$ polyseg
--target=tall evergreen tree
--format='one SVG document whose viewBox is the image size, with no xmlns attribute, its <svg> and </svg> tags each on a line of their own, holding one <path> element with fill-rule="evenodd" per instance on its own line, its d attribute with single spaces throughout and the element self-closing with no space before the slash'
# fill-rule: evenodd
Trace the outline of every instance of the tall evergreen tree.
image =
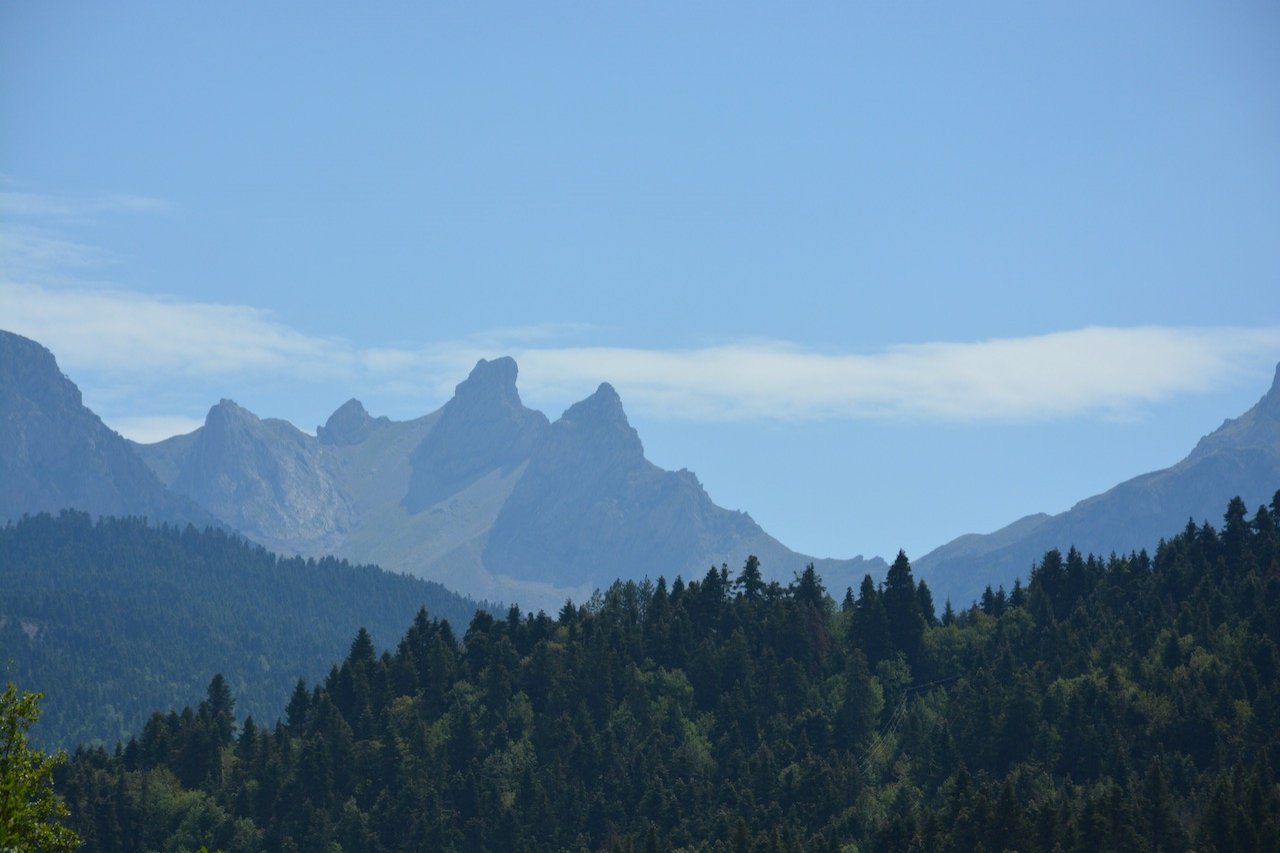
<svg viewBox="0 0 1280 853">
<path fill-rule="evenodd" d="M 756 602 L 762 598 L 765 585 L 762 576 L 759 559 L 754 555 L 749 555 L 746 560 L 742 572 L 733 584 L 740 592 L 741 596 L 749 602 Z"/>
<path fill-rule="evenodd" d="M 888 571 L 882 597 L 888 624 L 890 641 L 892 648 L 903 653 L 909 664 L 915 665 L 919 658 L 925 623 L 921 610 L 919 597 L 912 573 L 910 564 L 904 551 L 900 551 Z"/>
<path fill-rule="evenodd" d="M 879 592 L 868 573 L 861 583 L 853 621 L 851 625 L 851 637 L 855 645 L 863 651 L 869 664 L 873 666 L 888 657 L 890 650 L 890 638 L 887 614 Z"/>
</svg>

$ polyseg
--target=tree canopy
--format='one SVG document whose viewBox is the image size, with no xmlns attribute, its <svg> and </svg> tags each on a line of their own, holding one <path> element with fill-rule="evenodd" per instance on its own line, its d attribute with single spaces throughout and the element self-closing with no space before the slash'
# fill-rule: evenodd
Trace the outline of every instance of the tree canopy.
<svg viewBox="0 0 1280 853">
<path fill-rule="evenodd" d="M 1280 846 L 1280 511 L 1280 495 L 1251 518 L 1230 507 L 1222 530 L 1191 524 L 1156 550 L 1102 558 L 1052 550 L 1012 595 L 1001 589 L 936 621 L 903 553 L 880 584 L 869 577 L 836 608 L 811 567 L 785 587 L 714 567 L 701 580 L 616 583 L 584 604 L 566 603 L 558 615 L 477 613 L 459 638 L 448 623 L 421 611 L 395 646 L 379 652 L 362 631 L 324 679 L 280 692 L 288 719 L 268 726 L 247 718 L 230 735 L 224 726 L 227 696 L 213 683 L 199 707 L 153 714 L 142 733 L 112 753 L 100 747 L 80 749 L 58 778 L 87 849 L 349 850 L 867 850 L 1278 850 Z"/>
</svg>

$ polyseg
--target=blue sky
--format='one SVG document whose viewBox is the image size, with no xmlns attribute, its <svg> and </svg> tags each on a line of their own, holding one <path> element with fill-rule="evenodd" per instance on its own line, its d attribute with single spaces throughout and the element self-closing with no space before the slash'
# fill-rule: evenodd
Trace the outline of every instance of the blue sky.
<svg viewBox="0 0 1280 853">
<path fill-rule="evenodd" d="M 995 4 L 721 3 L 292 4 L 51 3 L 0 6 L 0 325 L 46 343 L 108 424 L 142 439 L 191 428 L 221 396 L 310 430 L 351 395 L 376 413 L 407 419 L 439 407 L 478 356 L 516 355 L 526 401 L 553 416 L 606 379 L 617 386 L 654 462 L 695 470 L 718 503 L 746 510 L 792 548 L 824 556 L 920 554 L 960 533 L 991 530 L 1031 511 L 1058 511 L 1129 476 L 1176 462 L 1205 433 L 1249 407 L 1269 385 L 1280 351 L 1280 13 L 1272 3 Z"/>
</svg>

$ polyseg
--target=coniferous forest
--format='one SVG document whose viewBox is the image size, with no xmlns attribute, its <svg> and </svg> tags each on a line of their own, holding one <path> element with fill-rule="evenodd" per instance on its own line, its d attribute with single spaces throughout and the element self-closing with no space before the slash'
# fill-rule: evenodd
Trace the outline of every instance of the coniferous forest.
<svg viewBox="0 0 1280 853">
<path fill-rule="evenodd" d="M 55 516 L 40 514 L 0 527 L 0 561 L 5 585 L 0 601 L 0 661 L 18 685 L 46 693 L 39 724 L 30 732 L 37 745 L 72 748 L 78 743 L 102 742 L 113 746 L 121 737 L 139 731 L 153 709 L 196 701 L 215 672 L 221 672 L 236 692 L 241 713 L 274 711 L 298 676 L 320 677 L 342 653 L 361 623 L 382 643 L 393 642 L 422 605 L 443 618 L 468 621 L 478 605 L 433 583 L 335 559 L 280 558 L 234 534 L 215 529 L 150 525 L 140 518 L 92 518 L 84 512 L 65 511 Z"/>
<path fill-rule="evenodd" d="M 430 850 L 1278 850 L 1280 840 L 1280 496 L 1250 516 L 1238 498 L 1227 507 L 1221 529 L 1191 524 L 1148 554 L 1100 557 L 1050 551 L 1023 584 L 937 616 L 929 592 L 901 553 L 883 579 L 866 578 L 858 590 L 827 590 L 811 567 L 786 586 L 764 581 L 754 559 L 734 573 L 722 566 L 693 581 L 622 582 L 555 615 L 477 612 L 469 625 L 455 627 L 421 611 L 395 647 L 379 652 L 363 629 L 326 677 L 280 697 L 280 720 L 239 719 L 226 679 L 215 677 L 198 707 L 152 715 L 141 734 L 115 749 L 81 748 L 57 779 L 86 850 L 369 851 Z"/>
</svg>

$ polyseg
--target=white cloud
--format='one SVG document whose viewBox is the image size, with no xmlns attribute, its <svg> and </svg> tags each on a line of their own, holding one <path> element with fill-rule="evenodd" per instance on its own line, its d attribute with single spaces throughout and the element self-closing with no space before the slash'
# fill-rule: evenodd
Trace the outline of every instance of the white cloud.
<svg viewBox="0 0 1280 853">
<path fill-rule="evenodd" d="M 66 289 L 0 282 L 0 294 L 5 328 L 33 338 L 51 349 L 61 362 L 113 373 L 140 373 L 176 375 L 213 375 L 260 371 L 271 371 L 308 378 L 350 375 L 355 365 L 354 353 L 340 341 L 307 336 L 274 320 L 269 313 L 251 307 L 178 301 L 127 291 L 101 289 Z"/>
<path fill-rule="evenodd" d="M 905 419 L 948 422 L 1049 420 L 1084 415 L 1127 417 L 1146 406 L 1181 394 L 1202 393 L 1234 378 L 1248 366 L 1280 354 L 1280 328 L 1092 327 L 1032 337 L 900 345 L 875 354 L 822 354 L 781 342 L 753 342 L 679 351 L 597 348 L 529 350 L 520 357 L 526 385 L 540 393 L 554 392 L 555 385 L 598 378 L 612 382 L 629 403 L 669 417 L 711 420 Z"/>
<path fill-rule="evenodd" d="M 152 383 L 210 376 L 272 377 L 293 381 L 330 382 L 336 379 L 408 397 L 446 398 L 478 358 L 512 354 L 519 361 L 521 390 L 530 400 L 569 403 L 607 380 L 617 387 L 629 410 L 672 419 L 717 420 L 905 419 L 931 422 L 1038 421 L 1081 416 L 1123 418 L 1140 414 L 1146 406 L 1180 395 L 1206 392 L 1257 369 L 1259 362 L 1280 357 L 1280 327 L 1188 328 L 1175 327 L 1087 328 L 1024 338 L 906 344 L 871 353 L 818 352 L 785 342 L 749 341 L 682 350 L 552 345 L 555 340 L 583 336 L 579 327 L 507 330 L 418 348 L 361 348 L 346 340 L 310 336 L 289 327 L 266 312 L 245 306 L 185 302 L 120 290 L 71 290 L 0 282 L 0 325 L 43 342 L 71 371 L 90 370 Z"/>
</svg>

